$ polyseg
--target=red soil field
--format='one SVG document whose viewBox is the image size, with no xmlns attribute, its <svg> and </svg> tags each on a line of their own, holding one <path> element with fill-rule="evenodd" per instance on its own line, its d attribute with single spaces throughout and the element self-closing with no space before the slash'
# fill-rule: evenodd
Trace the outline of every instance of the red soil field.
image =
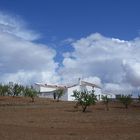
<svg viewBox="0 0 140 140">
<path fill-rule="evenodd" d="M 55 102 L 51 100 L 36 98 L 34 103 L 30 102 L 30 98 L 16 97 L 0 97 L 0 140 L 140 140 L 140 103 L 134 103 L 126 110 L 120 103 L 114 102 L 110 103 L 110 110 L 108 111 L 105 110 L 105 105 L 101 103 L 97 103 L 95 106 L 90 106 L 85 113 L 82 112 L 80 106 L 78 109 L 74 108 L 75 102 L 63 102 L 65 101 Z"/>
</svg>

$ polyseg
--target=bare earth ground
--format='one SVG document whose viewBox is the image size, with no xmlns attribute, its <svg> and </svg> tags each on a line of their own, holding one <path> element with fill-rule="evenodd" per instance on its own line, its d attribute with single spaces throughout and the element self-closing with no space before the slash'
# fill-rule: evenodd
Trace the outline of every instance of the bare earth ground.
<svg viewBox="0 0 140 140">
<path fill-rule="evenodd" d="M 122 105 L 117 103 L 111 103 L 109 111 L 106 111 L 104 105 L 100 103 L 94 106 L 89 107 L 86 113 L 82 113 L 80 109 L 74 109 L 75 102 L 53 102 L 52 100 L 40 99 L 36 99 L 35 103 L 31 103 L 30 100 L 31 99 L 19 97 L 12 98 L 14 97 L 0 97 L 0 140 L 140 140 L 140 103 L 136 103 L 132 105 L 128 110 L 124 109 Z"/>
</svg>

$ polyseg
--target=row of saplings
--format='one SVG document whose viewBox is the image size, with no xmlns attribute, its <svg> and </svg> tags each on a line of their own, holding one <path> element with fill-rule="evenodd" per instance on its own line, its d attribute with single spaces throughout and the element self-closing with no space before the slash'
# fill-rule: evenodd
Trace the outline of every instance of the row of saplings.
<svg viewBox="0 0 140 140">
<path fill-rule="evenodd" d="M 31 86 L 25 86 L 17 84 L 9 85 L 4 85 L 0 84 L 0 96 L 13 96 L 13 97 L 17 96 L 21 96 L 30 97 L 32 102 L 34 102 L 36 95 L 37 97 L 38 92 Z M 76 91 L 78 90 L 74 91 L 72 96 L 74 97 L 76 102 L 76 106 L 75 107 L 81 106 L 82 107 L 82 111 L 85 112 L 88 106 L 93 105 L 95 105 L 97 101 L 97 98 L 93 91 L 89 92 L 90 91 Z M 118 99 L 125 107 L 127 109 L 129 105 L 133 102 L 131 95 L 121 95 Z M 59 101 L 59 100 L 64 93 L 63 89 L 59 89 L 54 92 L 54 100 Z M 109 110 L 109 102 L 111 101 L 110 98 L 109 99 L 107 95 L 102 95 L 102 101 L 105 105 L 106 106 L 106 110 Z M 138 96 L 138 99 L 140 103 L 140 96 Z"/>
<path fill-rule="evenodd" d="M 0 96 L 14 96 L 12 97 L 19 96 L 30 97 L 32 102 L 34 102 L 34 100 L 37 95 L 38 94 L 36 90 L 32 88 L 34 87 L 30 86 L 25 86 L 17 84 L 8 85 L 4 85 L 0 84 Z"/>
<path fill-rule="evenodd" d="M 74 91 L 73 93 L 75 94 L 71 95 L 74 97 L 77 102 L 76 103 L 76 107 L 75 105 L 76 109 L 79 105 L 80 106 L 82 107 L 82 111 L 85 112 L 88 106 L 93 105 L 95 105 L 97 101 L 97 98 L 95 94 L 94 95 L 94 91 L 91 92 L 87 91 Z M 129 105 L 133 102 L 133 100 L 131 96 L 132 95 L 121 95 L 117 100 L 123 104 L 126 109 L 127 109 Z M 109 109 L 109 102 L 112 100 L 106 95 L 102 95 L 102 102 L 105 104 L 107 112 Z M 140 103 L 140 96 L 138 96 L 138 100 Z"/>
<path fill-rule="evenodd" d="M 29 97 L 31 98 L 31 102 L 34 102 L 35 101 L 35 97 L 37 97 L 39 93 L 32 87 L 34 86 L 24 86 L 19 84 L 15 84 L 9 85 L 10 84 L 6 85 L 0 84 L 0 96 L 7 96 L 18 97 L 16 96 L 25 97 Z M 63 89 L 59 89 L 55 91 L 54 94 L 54 100 L 56 100 L 58 102 L 61 97 L 61 95 L 62 97 L 64 93 Z"/>
</svg>

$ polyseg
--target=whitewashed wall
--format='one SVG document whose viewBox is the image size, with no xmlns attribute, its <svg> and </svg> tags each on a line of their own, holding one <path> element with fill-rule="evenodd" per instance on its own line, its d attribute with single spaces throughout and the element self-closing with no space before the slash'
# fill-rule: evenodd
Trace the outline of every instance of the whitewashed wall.
<svg viewBox="0 0 140 140">
<path fill-rule="evenodd" d="M 84 90 L 91 91 L 94 89 L 90 86 L 82 86 L 78 85 L 73 87 L 65 89 L 64 91 L 64 95 L 60 98 L 61 100 L 70 101 L 74 101 L 75 99 L 76 98 L 72 97 L 74 89 L 75 90 L 80 91 Z M 41 92 L 39 95 L 39 97 L 46 98 L 52 98 L 52 99 L 54 98 L 53 93 L 53 91 L 57 90 L 55 88 L 45 87 L 41 87 L 37 85 L 35 86 L 36 90 Z M 102 96 L 101 89 L 95 88 L 94 87 L 95 93 L 96 96 L 97 94 L 97 99 L 100 100 L 101 100 L 101 94 Z"/>
<path fill-rule="evenodd" d="M 70 88 L 68 88 L 67 93 L 66 93 L 68 98 L 66 99 L 69 101 L 74 101 L 75 99 L 76 98 L 72 97 L 73 93 L 74 90 L 78 90 L 79 91 L 80 90 L 80 86 L 78 85 Z"/>
</svg>

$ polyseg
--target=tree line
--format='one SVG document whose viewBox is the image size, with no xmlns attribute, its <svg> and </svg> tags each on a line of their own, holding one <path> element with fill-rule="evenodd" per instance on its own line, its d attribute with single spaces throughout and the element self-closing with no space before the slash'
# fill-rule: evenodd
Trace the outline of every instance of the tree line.
<svg viewBox="0 0 140 140">
<path fill-rule="evenodd" d="M 12 96 L 14 98 L 15 96 L 30 97 L 32 102 L 34 102 L 35 98 L 38 94 L 38 92 L 32 87 L 34 86 L 25 86 L 18 84 L 8 84 L 6 85 L 0 84 L 0 96 Z M 88 106 L 94 105 L 98 102 L 97 97 L 94 93 L 95 92 L 94 90 L 90 91 L 85 91 L 87 90 L 81 91 L 79 91 L 75 90 L 74 92 L 73 90 L 73 95 L 72 95 L 75 99 L 76 103 L 75 108 L 79 107 L 80 106 L 82 107 L 82 111 L 85 112 Z M 116 100 L 123 104 L 126 109 L 127 109 L 129 105 L 133 102 L 132 96 L 130 95 L 120 95 Z M 59 100 L 64 94 L 64 90 L 62 89 L 58 89 L 53 92 L 54 97 L 54 100 L 59 101 Z M 105 103 L 105 107 L 108 112 L 109 108 L 109 104 L 111 100 L 107 95 L 103 95 L 101 96 L 102 102 L 104 105 Z M 138 95 L 138 100 L 140 103 L 140 95 Z"/>
<path fill-rule="evenodd" d="M 0 84 L 0 96 L 13 96 L 11 97 L 19 96 L 30 97 L 32 102 L 34 102 L 34 100 L 38 93 L 37 92 L 32 86 L 25 86 L 18 84 L 10 84 L 12 85 L 8 84 L 4 84 L 6 85 Z"/>
<path fill-rule="evenodd" d="M 79 91 L 75 90 L 73 93 L 73 95 L 72 95 L 75 99 L 76 103 L 75 107 L 76 109 L 79 105 L 80 106 L 82 107 L 82 111 L 85 112 L 88 106 L 95 105 L 98 100 L 97 101 L 97 97 L 94 93 L 94 91 L 89 91 L 83 90 L 85 91 Z M 115 100 L 118 101 L 123 104 L 126 109 L 128 109 L 129 105 L 131 105 L 132 101 L 133 103 L 132 95 L 123 95 L 123 94 L 121 95 Z M 109 104 L 111 101 L 111 100 L 107 95 L 103 95 L 101 96 L 102 102 L 104 105 L 105 103 L 105 107 L 108 112 L 109 110 Z M 140 95 L 138 95 L 138 102 L 140 102 Z"/>
</svg>

